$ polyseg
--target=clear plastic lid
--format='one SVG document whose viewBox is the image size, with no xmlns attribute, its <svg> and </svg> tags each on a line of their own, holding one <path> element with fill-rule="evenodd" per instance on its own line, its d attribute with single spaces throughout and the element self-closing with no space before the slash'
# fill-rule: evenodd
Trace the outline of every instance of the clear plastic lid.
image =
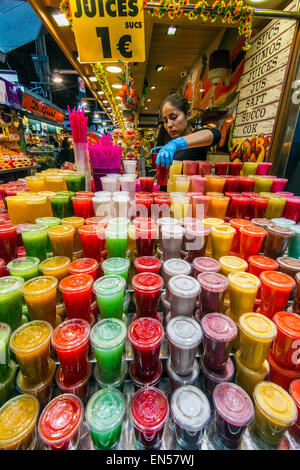
<svg viewBox="0 0 300 470">
<path fill-rule="evenodd" d="M 278 289 L 285 290 L 291 290 L 295 287 L 295 283 L 294 279 L 286 274 L 280 272 L 274 271 L 265 271 L 260 274 L 260 278 L 261 282 L 271 287 L 280 288 Z"/>
<path fill-rule="evenodd" d="M 220 262 L 211 258 L 207 257 L 197 257 L 193 260 L 192 264 L 194 268 L 198 271 L 203 272 L 219 272 L 221 268 L 221 266 Z"/>
<path fill-rule="evenodd" d="M 227 278 L 223 275 L 218 273 L 210 272 L 203 272 L 203 273 L 198 274 L 197 279 L 200 284 L 201 288 L 211 292 L 223 292 L 228 289 L 229 283 L 229 282 Z"/>
<path fill-rule="evenodd" d="M 90 398 L 86 407 L 85 417 L 91 430 L 98 431 L 104 431 L 115 428 L 124 418 L 125 410 L 125 401 L 122 393 L 113 388 L 103 388 L 97 392 Z"/>
<path fill-rule="evenodd" d="M 131 403 L 131 414 L 133 422 L 138 428 L 147 431 L 151 430 L 152 431 L 161 427 L 167 418 L 169 410 L 168 401 L 163 392 L 154 387 L 145 387 L 137 391 L 133 396 Z"/>
<path fill-rule="evenodd" d="M 300 260 L 290 257 L 280 257 L 276 259 L 280 267 L 285 268 L 292 272 L 296 273 L 300 272 Z"/>
<path fill-rule="evenodd" d="M 269 270 L 269 269 L 276 270 L 278 267 L 278 263 L 274 260 L 270 258 L 260 255 L 253 255 L 248 258 L 248 260 L 249 264 L 254 266 L 260 269 Z"/>
<path fill-rule="evenodd" d="M 49 274 L 52 270 L 54 272 L 58 269 L 65 268 L 70 265 L 70 260 L 68 257 L 62 256 L 54 256 L 56 257 L 49 258 L 41 262 L 39 267 L 41 271 L 46 270 Z"/>
<path fill-rule="evenodd" d="M 102 262 L 102 267 L 103 271 L 112 272 L 113 274 L 113 272 L 117 274 L 121 272 L 121 273 L 129 269 L 130 265 L 130 263 L 128 259 L 124 258 L 115 257 L 113 258 L 108 258 Z"/>
<path fill-rule="evenodd" d="M 189 275 L 191 272 L 191 266 L 187 261 L 177 258 L 171 258 L 173 259 L 166 260 L 163 264 L 163 269 L 169 276 L 184 275 Z"/>
<path fill-rule="evenodd" d="M 149 317 L 144 317 L 140 318 L 131 323 L 128 332 L 128 338 L 132 345 L 140 349 L 148 349 L 149 347 L 154 348 L 162 342 L 164 335 L 163 327 L 159 321 L 153 318 Z"/>
<path fill-rule="evenodd" d="M 260 286 L 260 281 L 258 277 L 252 274 L 244 272 L 233 272 L 235 273 L 231 273 L 228 275 L 229 285 L 233 284 L 233 285 L 241 288 L 252 289 L 258 289 Z"/>
<path fill-rule="evenodd" d="M 126 281 L 122 276 L 115 274 L 117 275 L 110 275 L 104 276 L 96 280 L 93 287 L 93 290 L 96 295 L 103 296 L 110 296 L 110 295 L 118 293 L 125 290 L 126 285 Z"/>
<path fill-rule="evenodd" d="M 273 321 L 264 315 L 258 313 L 251 312 L 245 313 L 240 316 L 238 324 L 240 329 L 248 335 L 255 338 L 256 341 L 263 340 L 270 340 L 274 338 L 277 333 L 277 329 Z"/>
<path fill-rule="evenodd" d="M 253 220 L 252 218 L 252 223 L 256 226 L 264 228 L 266 228 L 272 223 L 270 219 L 264 218 L 254 218 Z"/>
<path fill-rule="evenodd" d="M 76 275 L 72 275 L 68 276 L 61 280 L 59 287 L 62 292 L 78 292 L 86 290 L 92 287 L 94 281 L 93 277 L 87 274 L 74 274 Z"/>
<path fill-rule="evenodd" d="M 291 227 L 297 223 L 293 220 L 284 218 L 274 218 L 270 220 L 272 223 L 278 226 Z"/>
<path fill-rule="evenodd" d="M 22 286 L 22 291 L 24 295 L 38 295 L 38 296 L 46 293 L 57 287 L 58 281 L 54 276 L 40 276 L 31 279 L 25 282 Z"/>
<path fill-rule="evenodd" d="M 214 371 L 207 367 L 204 360 L 202 355 L 200 360 L 201 368 L 203 375 L 204 375 L 209 379 L 214 382 L 218 383 L 225 382 L 229 382 L 232 380 L 235 371 L 233 361 L 229 358 L 223 371 Z"/>
<path fill-rule="evenodd" d="M 7 267 L 9 271 L 13 270 L 17 270 L 20 275 L 23 271 L 27 271 L 28 269 L 29 268 L 36 267 L 39 265 L 40 261 L 38 258 L 34 257 L 22 257 L 24 258 L 19 258 L 12 261 L 7 264 Z"/>
<path fill-rule="evenodd" d="M 80 274 L 86 272 L 84 271 L 89 272 L 92 270 L 98 269 L 99 264 L 95 259 L 89 258 L 81 258 L 71 262 L 69 265 L 69 272 L 72 274 Z"/>
<path fill-rule="evenodd" d="M 193 348 L 197 346 L 201 343 L 203 336 L 202 330 L 200 325 L 197 321 L 192 318 L 185 316 L 176 316 L 170 320 L 167 326 L 166 331 L 169 340 L 174 344 L 180 348 Z"/>
<path fill-rule="evenodd" d="M 189 276 L 183 275 L 177 275 L 170 278 L 168 282 L 168 286 L 171 293 L 183 297 L 196 297 L 200 292 L 200 285 L 198 281 L 194 278 Z"/>
<path fill-rule="evenodd" d="M 123 343 L 124 343 L 126 336 L 126 329 L 125 324 L 121 321 L 117 319 L 113 318 L 108 318 L 100 321 L 95 324 L 92 329 L 90 334 L 90 338 L 92 343 L 94 347 L 108 350 L 117 347 Z"/>
<path fill-rule="evenodd" d="M 234 271 L 239 271 L 243 270 L 246 271 L 248 267 L 248 263 L 244 260 L 238 257 L 234 256 L 222 256 L 219 260 L 220 264 L 224 267 Z"/>
<path fill-rule="evenodd" d="M 274 383 L 266 381 L 264 381 L 257 384 L 254 389 L 253 395 L 254 403 L 260 410 L 264 414 L 274 422 L 274 420 L 280 425 L 290 426 L 297 420 L 297 409 L 294 401 L 288 393 L 280 386 Z"/>
<path fill-rule="evenodd" d="M 215 341 L 222 342 L 226 342 L 233 341 L 237 334 L 237 328 L 233 320 L 227 316 L 219 313 L 209 313 L 204 316 L 201 321 L 201 324 L 204 335 L 211 339 Z"/>
<path fill-rule="evenodd" d="M 156 222 L 158 226 L 169 225 L 178 225 L 178 220 L 170 217 L 164 217 L 157 219 L 157 221 Z"/>
<path fill-rule="evenodd" d="M 47 233 L 47 228 L 45 225 L 31 224 L 22 224 L 21 227 L 21 232 L 22 234 L 28 232 L 34 232 L 43 233 Z"/>
<path fill-rule="evenodd" d="M 283 226 L 269 225 L 267 229 L 269 233 L 280 236 L 290 238 L 294 235 L 295 231 L 295 227 L 291 228 L 285 227 Z"/>
<path fill-rule="evenodd" d="M 89 323 L 82 319 L 71 319 L 65 321 L 57 326 L 53 332 L 51 340 L 52 344 L 55 349 L 72 350 L 79 347 L 82 344 L 88 339 L 90 332 L 90 327 Z"/>
<path fill-rule="evenodd" d="M 182 226 L 178 225 L 168 225 L 166 224 L 162 226 L 161 231 L 163 237 L 170 238 L 182 238 L 185 233 L 185 229 Z"/>
<path fill-rule="evenodd" d="M 51 325 L 47 322 L 42 320 L 35 320 L 24 324 L 14 331 L 10 339 L 10 347 L 14 353 L 22 352 L 26 351 L 26 353 L 39 349 L 49 341 L 50 342 L 51 335 L 53 330 Z"/>
<path fill-rule="evenodd" d="M 213 398 L 214 406 L 219 416 L 229 423 L 234 426 L 246 426 L 250 424 L 254 417 L 254 408 L 251 400 L 247 393 L 240 387 L 236 384 L 225 382 L 217 385 L 213 392 Z"/>
<path fill-rule="evenodd" d="M 140 257 L 135 259 L 134 264 L 136 269 L 141 269 L 139 270 L 146 269 L 144 270 L 148 272 L 149 268 L 160 270 L 162 264 L 160 260 L 158 258 L 151 256 L 142 256 Z"/>
<path fill-rule="evenodd" d="M 300 339 L 300 316 L 296 314 L 289 312 L 278 312 L 274 315 L 273 320 L 278 330 L 279 330 L 286 335 L 296 340 Z"/>
<path fill-rule="evenodd" d="M 170 406 L 173 418 L 177 424 L 190 432 L 197 432 L 204 428 L 209 422 L 211 413 L 209 401 L 201 390 L 192 385 L 186 385 L 176 389 L 172 395 Z"/>
<path fill-rule="evenodd" d="M 163 281 L 162 277 L 155 273 L 140 273 L 135 275 L 132 279 L 132 284 L 133 288 L 138 290 L 141 291 L 147 291 L 145 292 L 153 291 L 157 291 L 161 289 L 162 287 Z"/>
</svg>

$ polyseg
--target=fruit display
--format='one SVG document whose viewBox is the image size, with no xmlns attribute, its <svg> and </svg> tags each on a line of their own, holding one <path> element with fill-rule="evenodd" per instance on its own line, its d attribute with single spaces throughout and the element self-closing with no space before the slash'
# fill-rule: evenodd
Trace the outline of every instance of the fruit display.
<svg viewBox="0 0 300 470">
<path fill-rule="evenodd" d="M 19 151 L 13 150 L 3 145 L 0 145 L 0 170 L 6 170 L 34 165 L 34 160 L 22 152 L 21 151 L 19 146 Z"/>
<path fill-rule="evenodd" d="M 265 136 L 262 132 L 257 136 L 253 135 L 250 139 L 246 138 L 234 139 L 231 144 L 229 144 L 230 157 L 230 161 L 240 161 L 245 162 L 249 161 L 258 163 L 267 160 L 268 155 L 270 146 L 271 136 Z"/>
</svg>

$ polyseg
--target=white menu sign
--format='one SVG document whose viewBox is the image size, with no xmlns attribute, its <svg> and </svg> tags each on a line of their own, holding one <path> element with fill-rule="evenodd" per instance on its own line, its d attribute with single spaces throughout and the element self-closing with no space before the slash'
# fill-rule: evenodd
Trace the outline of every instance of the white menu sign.
<svg viewBox="0 0 300 470">
<path fill-rule="evenodd" d="M 279 107 L 280 99 L 285 80 L 294 33 L 295 31 L 296 21 L 286 20 L 273 20 L 255 36 L 251 42 L 251 48 L 247 51 L 245 65 L 239 86 L 239 97 L 237 109 L 233 139 L 249 138 L 262 132 L 266 137 L 272 134 L 274 125 Z M 285 10 L 296 10 L 296 2 L 293 1 Z"/>
</svg>

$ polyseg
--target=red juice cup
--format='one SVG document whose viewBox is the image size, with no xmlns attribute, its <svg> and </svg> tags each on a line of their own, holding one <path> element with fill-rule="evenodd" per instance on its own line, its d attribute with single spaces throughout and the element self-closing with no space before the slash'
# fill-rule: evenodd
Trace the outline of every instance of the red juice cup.
<svg viewBox="0 0 300 470">
<path fill-rule="evenodd" d="M 212 168 L 212 164 L 211 162 L 207 162 L 199 161 L 198 164 L 198 174 L 202 176 L 210 175 L 211 173 Z"/>
<path fill-rule="evenodd" d="M 284 191 L 286 185 L 288 181 L 288 179 L 284 178 L 276 178 L 275 180 L 274 178 L 271 188 L 271 192 L 275 193 L 279 192 Z"/>
<path fill-rule="evenodd" d="M 198 163 L 197 161 L 189 160 L 183 160 L 182 174 L 185 175 L 197 175 L 198 171 Z"/>
<path fill-rule="evenodd" d="M 150 218 L 152 205 L 153 203 L 153 199 L 152 195 L 148 196 L 140 196 L 138 192 L 135 199 L 136 211 L 136 217 L 144 216 L 148 215 Z"/>
<path fill-rule="evenodd" d="M 161 185 L 166 186 L 168 182 L 169 171 L 169 167 L 164 167 L 160 165 L 158 165 L 156 166 L 157 176 L 157 183 L 160 187 Z"/>
<path fill-rule="evenodd" d="M 193 275 L 196 279 L 198 275 L 203 272 L 210 272 L 217 273 L 221 270 L 221 265 L 219 261 L 213 259 L 208 257 L 195 257 L 192 263 L 193 273 Z"/>
<path fill-rule="evenodd" d="M 229 317 L 219 313 L 209 313 L 202 318 L 201 325 L 203 332 L 203 345 L 204 351 L 203 358 L 206 364 L 211 370 L 220 371 L 225 370 L 226 366 L 232 346 L 233 341 L 237 335 L 237 328 L 235 322 Z"/>
<path fill-rule="evenodd" d="M 95 225 L 84 225 L 86 226 L 79 227 L 78 230 L 80 236 L 83 253 L 85 258 L 91 258 L 96 260 L 99 264 L 102 260 L 101 252 L 103 252 L 105 248 L 105 229 L 101 226 L 99 227 Z"/>
<path fill-rule="evenodd" d="M 244 197 L 246 196 L 232 196 L 231 198 L 230 213 L 229 217 L 234 218 L 240 218 L 244 219 L 247 214 L 250 202 L 250 198 Z"/>
<path fill-rule="evenodd" d="M 293 313 L 281 311 L 274 314 L 273 321 L 277 328 L 277 334 L 273 341 L 272 354 L 273 359 L 280 365 L 287 369 L 294 370 L 298 370 L 300 375 L 300 359 L 299 355 L 300 335 L 300 317 Z"/>
<path fill-rule="evenodd" d="M 155 216 L 159 218 L 167 217 L 170 215 L 170 211 L 171 199 L 169 196 L 154 196 L 154 203 L 156 206 L 154 210 L 155 210 Z"/>
<path fill-rule="evenodd" d="M 128 338 L 132 347 L 136 371 L 136 376 L 142 380 L 151 380 L 156 375 L 159 364 L 160 349 L 164 334 L 163 328 L 160 322 L 153 318 L 140 317 L 130 325 L 128 332 Z"/>
<path fill-rule="evenodd" d="M 158 307 L 163 281 L 162 277 L 157 274 L 151 273 L 141 273 L 135 275 L 132 279 L 132 284 L 134 291 L 134 297 L 136 308 L 136 312 L 137 318 L 144 317 L 150 317 L 155 318 L 158 311 Z"/>
<path fill-rule="evenodd" d="M 261 282 L 261 303 L 259 313 L 266 315 L 268 318 L 272 319 L 273 315 L 278 312 L 282 311 L 285 309 L 291 293 L 295 285 L 295 280 L 289 276 L 285 274 L 275 271 L 265 271 L 261 273 L 259 278 Z"/>
<path fill-rule="evenodd" d="M 85 224 L 88 225 L 95 225 L 102 228 L 102 227 L 105 228 L 107 227 L 108 219 L 105 217 L 100 217 L 96 216 L 94 217 L 90 217 L 86 219 L 85 220 Z"/>
<path fill-rule="evenodd" d="M 87 274 L 93 277 L 94 281 L 98 278 L 98 272 L 99 264 L 95 259 L 89 258 L 81 258 L 71 262 L 68 267 L 70 275 L 81 274 Z"/>
<path fill-rule="evenodd" d="M 300 379 L 296 380 L 293 380 L 290 385 L 289 390 L 289 392 L 293 399 L 295 403 L 297 408 L 298 416 L 297 420 L 294 426 L 295 431 L 300 435 Z"/>
<path fill-rule="evenodd" d="M 299 378 L 299 369 L 293 370 L 287 369 L 279 364 L 275 361 L 272 354 L 272 350 L 271 349 L 267 357 L 270 368 L 269 376 L 268 377 L 268 381 L 272 382 L 280 386 L 287 391 L 289 391 L 289 388 L 292 381 Z"/>
<path fill-rule="evenodd" d="M 207 313 L 222 312 L 223 311 L 223 307 L 226 290 L 227 290 L 229 286 L 229 282 L 227 278 L 221 274 L 212 272 L 203 272 L 198 275 L 197 278 L 201 288 L 200 293 L 200 306 L 201 316 L 200 318 L 204 317 Z"/>
<path fill-rule="evenodd" d="M 14 225 L 6 224 L 2 224 L 0 227 L 0 256 L 5 262 L 7 265 L 12 260 L 17 258 L 17 249 L 18 245 L 17 240 L 17 227 Z"/>
<path fill-rule="evenodd" d="M 284 211 L 282 216 L 288 219 L 294 220 L 294 221 L 298 222 L 300 219 L 300 197 L 295 196 L 293 197 L 288 197 L 285 204 Z"/>
<path fill-rule="evenodd" d="M 190 176 L 190 184 L 189 188 L 190 192 L 203 193 L 204 193 L 205 189 L 206 178 L 199 175 L 195 174 Z"/>
<path fill-rule="evenodd" d="M 253 192 L 255 184 L 255 178 L 251 177 L 243 176 L 241 176 L 239 180 L 239 190 L 241 193 L 244 192 Z"/>
<path fill-rule="evenodd" d="M 143 176 L 145 177 L 140 177 L 138 181 L 140 182 L 140 186 L 141 192 L 148 192 L 152 193 L 153 189 L 154 182 L 155 178 L 153 177 L 149 177 Z"/>
<path fill-rule="evenodd" d="M 85 320 L 90 323 L 91 319 L 91 315 L 90 312 L 92 288 L 94 280 L 93 280 L 92 276 L 85 274 L 79 275 L 72 275 L 65 278 L 60 282 L 59 287 L 63 295 L 64 302 L 66 311 L 67 319 L 79 318 Z"/>
<path fill-rule="evenodd" d="M 247 426 L 253 421 L 255 414 L 253 404 L 250 397 L 242 388 L 235 384 L 226 382 L 218 384 L 213 391 L 213 402 L 215 410 L 215 431 L 217 440 L 226 447 L 232 449 L 237 449 L 240 445 L 243 436 Z"/>
<path fill-rule="evenodd" d="M 257 227 L 253 225 L 245 226 L 240 228 L 240 257 L 247 261 L 250 256 L 259 254 L 261 250 L 265 237 L 267 233 L 263 228 Z"/>
<path fill-rule="evenodd" d="M 226 175 L 228 170 L 229 164 L 228 162 L 216 162 L 215 165 L 215 175 Z"/>
<path fill-rule="evenodd" d="M 73 384 L 67 383 L 64 376 L 62 368 L 58 367 L 55 377 L 56 384 L 61 394 L 73 394 L 84 402 L 86 401 L 88 395 L 89 389 L 89 381 L 91 373 L 91 365 L 88 361 L 87 372 L 84 378 Z"/>
<path fill-rule="evenodd" d="M 239 255 L 240 251 L 240 229 L 244 226 L 251 226 L 253 225 L 251 221 L 244 219 L 232 219 L 230 220 L 230 224 L 234 229 L 235 227 L 236 232 L 234 236 L 231 248 L 231 253 Z"/>
<path fill-rule="evenodd" d="M 38 430 L 39 436 L 42 441 L 49 449 L 56 450 L 69 450 L 76 449 L 79 441 L 79 431 L 83 421 L 84 409 L 82 402 L 79 398 L 71 394 L 64 394 L 56 397 L 50 401 L 41 414 L 38 425 Z"/>
<path fill-rule="evenodd" d="M 228 174 L 231 175 L 235 176 L 239 176 L 241 172 L 243 164 L 241 163 L 243 162 L 229 162 L 228 170 Z"/>
<path fill-rule="evenodd" d="M 153 256 L 155 246 L 158 233 L 157 232 L 157 225 L 146 225 L 142 224 L 138 227 L 136 227 L 136 252 L 138 257 L 143 256 Z"/>
<path fill-rule="evenodd" d="M 154 387 L 148 387 L 138 390 L 133 396 L 130 409 L 132 422 L 133 422 L 135 439 L 143 448 L 150 449 L 158 449 L 161 444 L 164 428 L 168 415 L 169 410 L 168 401 L 163 392 Z"/>
<path fill-rule="evenodd" d="M 228 175 L 223 177 L 225 177 L 225 182 L 223 190 L 224 193 L 229 192 L 238 192 L 239 186 L 239 176 L 232 176 Z"/>
<path fill-rule="evenodd" d="M 79 217 L 81 217 L 85 219 L 90 217 L 93 215 L 92 212 L 92 200 L 90 197 L 78 196 L 73 196 L 72 199 L 74 212 L 74 216 Z"/>
<path fill-rule="evenodd" d="M 263 218 L 267 207 L 268 205 L 269 198 L 261 196 L 252 196 L 250 200 L 250 205 L 248 214 L 250 219 L 250 220 L 254 218 Z"/>
<path fill-rule="evenodd" d="M 260 274 L 265 271 L 275 271 L 277 270 L 279 265 L 278 265 L 277 261 L 274 260 L 270 258 L 260 255 L 253 255 L 248 258 L 248 272 L 255 275 L 255 276 L 260 277 Z M 260 299 L 261 297 L 261 290 L 259 287 L 257 294 L 257 298 Z"/>
<path fill-rule="evenodd" d="M 134 260 L 134 264 L 135 268 L 137 274 L 146 272 L 148 273 L 152 273 L 159 274 L 162 264 L 160 260 L 159 259 L 152 256 L 144 256 L 137 258 Z"/>
<path fill-rule="evenodd" d="M 192 217 L 202 220 L 207 216 L 209 203 L 211 199 L 211 197 L 210 196 L 202 195 L 193 195 L 192 198 Z"/>
<path fill-rule="evenodd" d="M 66 383 L 73 384 L 83 379 L 87 372 L 87 360 L 89 344 L 90 325 L 85 320 L 79 319 L 71 319 L 64 322 L 57 326 L 52 334 L 51 343 L 56 352 L 61 365 Z"/>
</svg>

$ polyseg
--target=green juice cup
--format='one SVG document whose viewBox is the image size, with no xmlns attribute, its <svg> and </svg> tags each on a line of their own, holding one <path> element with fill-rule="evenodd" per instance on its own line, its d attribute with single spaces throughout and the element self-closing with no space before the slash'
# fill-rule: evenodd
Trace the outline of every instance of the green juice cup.
<svg viewBox="0 0 300 470">
<path fill-rule="evenodd" d="M 5 378 L 0 380 L 0 406 L 4 405 L 14 394 L 15 388 L 15 383 L 16 373 L 18 369 L 17 365 L 14 361 L 10 360 L 9 366 L 7 374 Z"/>
<path fill-rule="evenodd" d="M 120 258 L 114 257 L 116 258 L 108 258 L 102 262 L 102 269 L 105 276 L 113 274 L 117 274 L 123 277 L 126 281 L 127 283 L 128 277 L 128 273 L 130 265 L 130 263 L 128 259 L 124 258 Z"/>
<path fill-rule="evenodd" d="M 87 405 L 85 415 L 95 449 L 106 450 L 116 447 L 120 439 L 125 411 L 125 401 L 121 392 L 113 388 L 104 388 L 95 393 L 90 399 Z"/>
<path fill-rule="evenodd" d="M 8 276 L 0 278 L 0 321 L 9 325 L 12 331 L 13 331 L 20 326 L 22 318 L 22 304 L 23 298 L 21 288 L 25 280 L 21 277 L 15 276 Z"/>
<path fill-rule="evenodd" d="M 39 268 L 40 261 L 39 258 L 33 257 L 22 257 L 24 258 L 19 258 L 12 261 L 8 263 L 7 267 L 9 271 L 11 276 L 20 276 L 26 281 L 40 275 Z"/>
<path fill-rule="evenodd" d="M 102 320 L 93 326 L 90 336 L 91 343 L 93 347 L 98 367 L 98 376 L 100 380 L 108 384 L 114 382 L 119 378 L 121 371 L 122 357 L 126 336 L 126 328 L 123 322 L 114 318 Z"/>
<path fill-rule="evenodd" d="M 62 219 L 66 217 L 68 217 L 69 211 L 69 201 L 70 199 L 68 195 L 60 195 L 56 194 L 55 196 L 50 196 L 50 200 L 53 216 Z"/>
<path fill-rule="evenodd" d="M 85 173 L 79 172 L 76 174 L 79 176 L 80 180 L 80 187 L 79 191 L 85 191 L 86 187 L 86 177 Z"/>
<path fill-rule="evenodd" d="M 69 199 L 68 209 L 68 213 L 67 217 L 73 217 L 74 215 L 73 205 L 72 201 L 72 197 L 76 196 L 75 195 L 75 193 L 71 191 L 60 191 L 56 193 L 59 196 L 67 196 Z"/>
<path fill-rule="evenodd" d="M 106 229 L 106 244 L 109 258 L 113 257 L 117 257 L 126 258 L 126 253 L 128 245 L 128 229 L 126 225 L 118 225 L 120 226 L 110 227 Z"/>
<path fill-rule="evenodd" d="M 35 257 L 39 258 L 41 262 L 46 259 L 48 238 L 47 231 L 47 226 L 42 226 L 35 224 L 23 224 L 21 227 L 21 232 L 22 238 L 24 245 L 26 256 Z"/>
<path fill-rule="evenodd" d="M 73 173 L 75 174 L 70 174 L 65 176 L 65 179 L 68 190 L 69 191 L 76 193 L 78 191 L 84 190 L 85 188 L 82 189 L 82 178 L 81 174 L 77 173 Z"/>
<path fill-rule="evenodd" d="M 46 226 L 47 228 L 59 225 L 61 224 L 61 219 L 60 219 L 56 217 L 44 217 L 36 219 L 36 223 L 37 225 Z M 52 252 L 52 248 L 48 234 L 47 235 L 47 254 L 51 254 Z"/>
<path fill-rule="evenodd" d="M 4 323 L 0 323 L 0 383 L 1 383 L 7 378 L 9 370 L 10 362 L 10 353 L 9 342 L 11 333 L 11 329 L 9 325 Z"/>
<path fill-rule="evenodd" d="M 124 278 L 118 275 L 107 275 L 109 276 L 104 276 L 95 281 L 93 287 L 93 291 L 96 296 L 97 301 L 100 314 L 102 319 L 109 318 L 116 318 L 120 320 L 122 319 L 125 290 L 126 282 Z"/>
</svg>

